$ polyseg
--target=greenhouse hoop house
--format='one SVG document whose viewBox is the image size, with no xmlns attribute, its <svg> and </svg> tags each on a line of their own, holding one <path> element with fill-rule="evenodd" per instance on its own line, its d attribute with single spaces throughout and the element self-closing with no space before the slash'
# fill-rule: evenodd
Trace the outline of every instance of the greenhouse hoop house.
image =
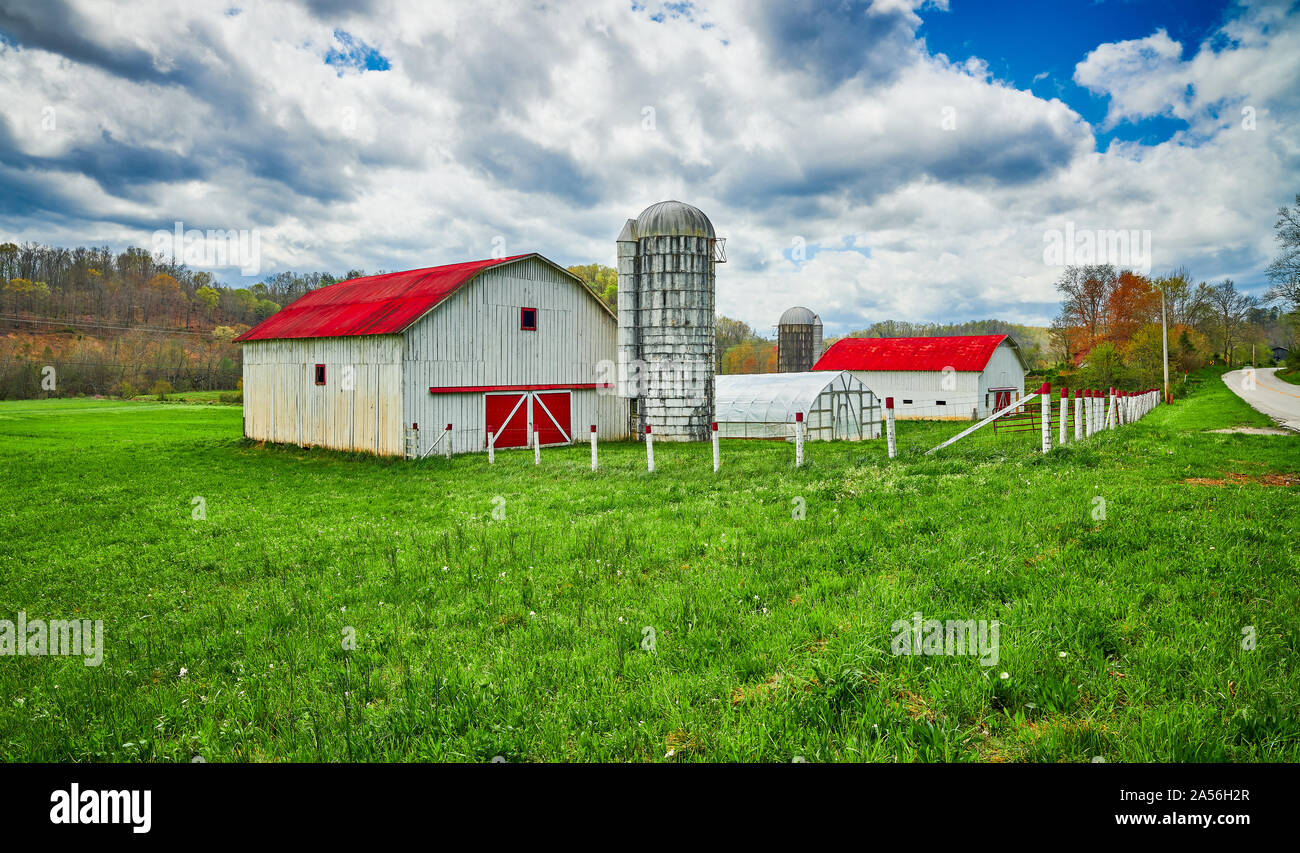
<svg viewBox="0 0 1300 853">
<path fill-rule="evenodd" d="M 846 371 L 813 371 L 792 373 L 717 375 L 715 392 L 715 414 L 720 438 L 793 439 L 797 413 L 803 413 L 806 429 L 805 437 L 810 440 L 866 440 L 881 436 L 882 404 L 867 386 Z"/>
</svg>

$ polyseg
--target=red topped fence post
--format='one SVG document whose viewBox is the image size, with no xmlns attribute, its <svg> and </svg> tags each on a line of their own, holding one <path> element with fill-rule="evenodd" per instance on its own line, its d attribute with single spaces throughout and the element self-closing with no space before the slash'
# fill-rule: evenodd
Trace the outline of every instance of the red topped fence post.
<svg viewBox="0 0 1300 853">
<path fill-rule="evenodd" d="M 1069 391 L 1067 387 L 1062 387 L 1059 392 L 1060 396 L 1059 427 L 1059 437 L 1058 444 L 1063 445 L 1067 442 L 1067 430 L 1069 407 Z"/>
<path fill-rule="evenodd" d="M 897 449 L 896 444 L 895 414 L 894 411 L 894 397 L 886 397 L 885 402 L 885 408 L 888 458 L 895 458 Z"/>
<path fill-rule="evenodd" d="M 802 467 L 803 461 L 803 444 L 804 416 L 802 412 L 796 412 L 795 429 L 795 451 L 796 449 L 795 463 L 796 467 Z"/>
<path fill-rule="evenodd" d="M 1051 426 L 1052 406 L 1051 389 L 1049 383 L 1044 382 L 1039 390 L 1041 405 L 1040 412 L 1042 453 L 1047 454 L 1051 448 Z"/>
</svg>

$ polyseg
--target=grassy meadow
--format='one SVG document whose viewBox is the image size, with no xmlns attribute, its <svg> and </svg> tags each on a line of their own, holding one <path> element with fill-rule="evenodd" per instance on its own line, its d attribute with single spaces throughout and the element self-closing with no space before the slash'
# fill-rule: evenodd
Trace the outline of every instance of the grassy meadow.
<svg viewBox="0 0 1300 853">
<path fill-rule="evenodd" d="M 640 444 L 603 444 L 600 473 L 591 474 L 587 446 L 544 450 L 540 468 L 529 451 L 408 462 L 242 441 L 240 407 L 72 399 L 0 403 L 0 618 L 103 619 L 104 663 L 88 668 L 80 658 L 0 657 L 0 758 L 9 761 L 626 761 L 1300 761 L 1300 577 L 1296 529 L 1300 447 L 1296 437 L 1213 433 L 1212 428 L 1269 424 L 1208 373 L 1192 395 L 1136 424 L 1040 455 L 1035 434 L 980 433 L 930 457 L 921 453 L 964 425 L 900 422 L 901 458 L 888 461 L 883 442 L 809 444 L 803 470 L 786 443 L 724 441 L 722 473 L 712 474 L 709 445 L 655 445 L 657 473 L 647 474 Z M 996 666 L 969 656 L 893 655 L 891 624 L 916 612 L 928 619 L 998 620 L 1001 638 Z"/>
</svg>

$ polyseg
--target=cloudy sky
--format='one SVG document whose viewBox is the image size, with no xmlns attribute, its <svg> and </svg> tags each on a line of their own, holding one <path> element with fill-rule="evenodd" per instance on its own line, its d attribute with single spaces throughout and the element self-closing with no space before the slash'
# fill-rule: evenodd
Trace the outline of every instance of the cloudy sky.
<svg viewBox="0 0 1300 853">
<path fill-rule="evenodd" d="M 718 310 L 767 331 L 785 307 L 802 303 L 821 313 L 831 335 L 885 318 L 951 321 L 991 317 L 1045 324 L 1055 312 L 1053 234 L 1149 231 L 1153 274 L 1185 264 L 1199 280 L 1230 277 L 1256 293 L 1264 288 L 1276 209 L 1300 191 L 1300 8 L 1271 0 L 1054 0 L 1050 3 L 983 0 L 706 0 L 664 3 L 645 0 L 419 2 L 338 0 L 111 3 L 86 0 L 0 0 L 0 240 L 149 247 L 158 228 L 255 229 L 260 237 L 260 275 L 218 270 L 225 283 L 243 287 L 275 270 L 397 270 L 535 250 L 561 263 L 614 263 L 614 239 L 625 220 L 659 199 L 678 198 L 704 209 L 727 242 L 728 263 L 718 273 Z"/>
</svg>

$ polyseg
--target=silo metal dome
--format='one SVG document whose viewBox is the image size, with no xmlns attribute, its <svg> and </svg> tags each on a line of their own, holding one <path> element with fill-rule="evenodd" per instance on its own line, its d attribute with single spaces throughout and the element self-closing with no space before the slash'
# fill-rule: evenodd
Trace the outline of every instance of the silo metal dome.
<svg viewBox="0 0 1300 853">
<path fill-rule="evenodd" d="M 694 206 L 675 200 L 667 200 L 650 205 L 637 217 L 635 225 L 637 239 L 660 236 L 687 236 L 714 239 L 716 235 L 712 223 L 704 213 Z"/>
<path fill-rule="evenodd" d="M 808 308 L 800 306 L 796 306 L 788 309 L 782 314 L 778 322 L 778 326 L 787 325 L 821 325 L 820 318 Z"/>
</svg>

